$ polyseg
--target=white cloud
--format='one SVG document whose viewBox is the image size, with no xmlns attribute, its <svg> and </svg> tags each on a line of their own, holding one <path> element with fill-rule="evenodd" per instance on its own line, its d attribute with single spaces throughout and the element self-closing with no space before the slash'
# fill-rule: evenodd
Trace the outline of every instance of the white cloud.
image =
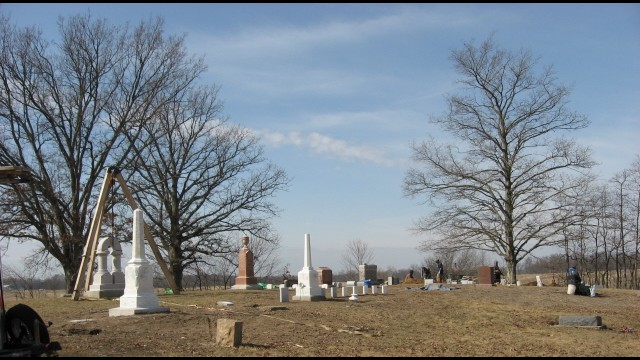
<svg viewBox="0 0 640 360">
<path fill-rule="evenodd" d="M 279 57 L 302 52 L 310 48 L 326 45 L 344 44 L 368 40 L 380 35 L 389 35 L 390 33 L 410 31 L 418 29 L 466 27 L 476 25 L 483 21 L 479 14 L 468 11 L 452 11 L 451 7 L 438 9 L 421 7 L 401 6 L 396 13 L 388 13 L 377 17 L 365 18 L 355 16 L 349 20 L 335 21 L 305 26 L 267 26 L 249 27 L 233 36 L 226 33 L 222 36 L 213 36 L 202 34 L 195 34 L 195 38 L 200 48 L 211 49 L 217 56 L 240 56 L 245 59 L 249 58 L 262 60 L 266 57 Z"/>
<path fill-rule="evenodd" d="M 268 146 L 278 147 L 291 145 L 300 148 L 307 149 L 316 154 L 332 158 L 336 158 L 347 161 L 359 160 L 389 166 L 396 165 L 402 161 L 398 159 L 391 159 L 384 150 L 376 147 L 359 145 L 351 145 L 345 141 L 315 132 L 304 134 L 294 131 L 284 133 L 265 130 L 256 132 L 265 142 Z"/>
</svg>

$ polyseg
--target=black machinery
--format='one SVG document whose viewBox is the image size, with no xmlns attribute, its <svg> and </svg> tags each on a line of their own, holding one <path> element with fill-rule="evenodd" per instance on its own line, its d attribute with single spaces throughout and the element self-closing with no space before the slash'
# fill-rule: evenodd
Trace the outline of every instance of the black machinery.
<svg viewBox="0 0 640 360">
<path fill-rule="evenodd" d="M 57 342 L 51 342 L 47 328 L 44 322 L 37 312 L 30 307 L 24 304 L 17 304 L 6 311 L 4 300 L 4 286 L 2 282 L 1 261 L 0 262 L 0 357 L 30 357 L 57 356 L 56 351 L 61 350 L 61 345 Z M 30 181 L 30 169 L 26 167 L 16 166 L 0 166 L 0 184 L 12 184 L 25 183 Z"/>
</svg>

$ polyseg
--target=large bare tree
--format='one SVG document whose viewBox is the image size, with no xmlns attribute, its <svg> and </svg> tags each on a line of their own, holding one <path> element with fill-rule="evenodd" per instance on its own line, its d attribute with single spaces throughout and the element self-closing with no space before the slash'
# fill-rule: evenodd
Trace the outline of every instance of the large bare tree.
<svg viewBox="0 0 640 360">
<path fill-rule="evenodd" d="M 345 272 L 349 274 L 358 274 L 359 269 L 359 265 L 370 263 L 374 260 L 373 252 L 366 242 L 361 239 L 354 239 L 346 244 L 346 252 L 342 254 L 341 259 Z"/>
<path fill-rule="evenodd" d="M 418 166 L 407 171 L 404 182 L 404 193 L 410 197 L 423 197 L 434 207 L 432 213 L 416 222 L 415 231 L 431 236 L 420 245 L 426 250 L 473 248 L 493 252 L 504 258 L 507 265 L 507 279 L 513 283 L 516 279 L 516 264 L 537 248 L 557 243 L 563 226 L 571 223 L 572 212 L 563 211 L 556 200 L 580 182 L 573 182 L 567 171 L 587 169 L 593 165 L 589 149 L 578 146 L 574 141 L 558 136 L 563 132 L 585 128 L 589 120 L 584 116 L 568 110 L 567 103 L 570 89 L 558 83 L 551 66 L 538 70 L 537 61 L 528 50 L 515 53 L 498 48 L 490 37 L 477 46 L 470 42 L 451 53 L 451 58 L 461 77 L 459 81 L 463 86 L 460 93 L 447 96 L 449 110 L 445 115 L 433 118 L 432 122 L 455 138 L 456 144 L 438 144 L 433 138 L 412 145 L 413 158 Z"/>
<path fill-rule="evenodd" d="M 7 17 L 0 18 L 0 157 L 11 158 L 32 169 L 32 182 L 11 192 L 3 192 L 0 204 L 0 236 L 6 239 L 31 240 L 42 243 L 41 250 L 59 262 L 65 274 L 67 291 L 72 292 L 87 238 L 90 219 L 98 197 L 98 184 L 108 166 L 122 166 L 124 157 L 113 157 L 113 149 L 120 149 L 121 155 L 127 153 L 146 121 L 156 117 L 166 102 L 188 87 L 205 69 L 202 59 L 191 57 L 185 52 L 184 37 L 164 36 L 161 18 L 141 22 L 135 28 L 111 26 L 104 20 L 95 20 L 88 14 L 59 19 L 59 34 L 54 41 L 44 39 L 43 33 L 34 27 L 20 29 L 11 25 Z"/>
<path fill-rule="evenodd" d="M 129 158 L 128 182 L 136 200 L 145 214 L 145 220 L 164 252 L 177 287 L 181 290 L 183 271 L 194 263 L 210 261 L 213 256 L 235 255 L 241 243 L 238 233 L 251 234 L 253 245 L 261 244 L 261 254 L 258 258 L 264 266 L 256 266 L 257 270 L 267 265 L 271 252 L 267 250 L 278 246 L 278 236 L 270 228 L 269 218 L 278 214 L 278 208 L 270 201 L 273 195 L 287 187 L 289 180 L 285 172 L 265 159 L 258 138 L 248 129 L 231 123 L 222 116 L 222 104 L 218 98 L 218 87 L 195 87 L 170 100 L 153 119 L 142 126 L 142 134 L 132 142 L 134 150 L 124 157 Z"/>
</svg>

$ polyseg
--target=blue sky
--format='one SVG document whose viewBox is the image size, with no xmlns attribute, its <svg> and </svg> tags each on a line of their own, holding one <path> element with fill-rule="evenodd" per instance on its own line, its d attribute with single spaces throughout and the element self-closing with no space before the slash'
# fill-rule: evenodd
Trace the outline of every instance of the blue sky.
<svg viewBox="0 0 640 360">
<path fill-rule="evenodd" d="M 410 232 L 411 223 L 430 209 L 402 195 L 402 182 L 410 161 L 410 142 L 423 140 L 429 134 L 445 137 L 427 121 L 430 116 L 443 114 L 446 109 L 445 94 L 455 92 L 457 76 L 449 59 L 451 50 L 459 49 L 466 40 L 480 42 L 493 33 L 496 44 L 511 50 L 529 49 L 540 58 L 540 65 L 553 65 L 560 82 L 574 86 L 569 107 L 591 119 L 590 128 L 570 134 L 580 143 L 590 146 L 603 180 L 628 167 L 640 150 L 640 4 L 215 4 L 2 4 L 0 10 L 20 25 L 38 25 L 47 33 L 57 34 L 57 15 L 68 16 L 88 11 L 115 24 L 140 22 L 154 16 L 165 17 L 167 34 L 185 34 L 190 53 L 204 56 L 209 68 L 203 81 L 221 86 L 220 96 L 231 121 L 249 128 L 261 137 L 267 159 L 284 168 L 293 179 L 290 189 L 273 199 L 282 212 L 273 222 L 282 239 L 281 262 L 296 273 L 303 265 L 304 233 L 310 233 L 313 267 L 327 266 L 337 271 L 342 269 L 340 257 L 349 241 L 361 239 L 374 251 L 374 262 L 380 270 L 390 266 L 403 269 L 420 262 L 425 255 L 414 249 L 422 237 Z M 19 260 L 17 245 L 13 245 L 3 262 Z"/>
</svg>

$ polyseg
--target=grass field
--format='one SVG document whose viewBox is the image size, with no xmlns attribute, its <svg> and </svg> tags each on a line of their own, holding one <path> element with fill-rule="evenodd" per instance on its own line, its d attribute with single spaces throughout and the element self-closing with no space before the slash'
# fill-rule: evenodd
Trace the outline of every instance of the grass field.
<svg viewBox="0 0 640 360">
<path fill-rule="evenodd" d="M 5 293 L 7 309 L 17 303 L 25 303 L 37 311 L 45 322 L 53 322 L 48 329 L 51 339 L 61 344 L 60 356 L 151 356 L 241 356 L 281 357 L 408 356 L 469 356 L 473 357 L 496 356 L 584 356 L 637 356 L 640 352 L 640 306 L 637 290 L 598 289 L 596 297 L 567 295 L 565 286 L 502 286 L 456 285 L 453 291 L 419 291 L 419 285 L 400 285 L 388 286 L 388 294 L 363 295 L 356 303 L 340 297 L 311 302 L 292 301 L 280 303 L 278 290 L 239 290 L 189 291 L 179 295 L 158 294 L 158 305 L 170 308 L 170 313 L 109 317 L 109 309 L 119 307 L 118 300 L 73 300 L 67 297 L 43 297 L 28 299 L 17 299 Z M 222 318 L 242 321 L 242 343 L 236 348 L 216 345 L 216 321 Z M 560 315 L 588 315 L 600 316 L 606 328 L 600 329 L 557 326 Z M 523 284 L 535 281 L 535 277 L 518 276 Z M 220 301 L 231 302 L 230 306 L 217 306 Z"/>
</svg>

